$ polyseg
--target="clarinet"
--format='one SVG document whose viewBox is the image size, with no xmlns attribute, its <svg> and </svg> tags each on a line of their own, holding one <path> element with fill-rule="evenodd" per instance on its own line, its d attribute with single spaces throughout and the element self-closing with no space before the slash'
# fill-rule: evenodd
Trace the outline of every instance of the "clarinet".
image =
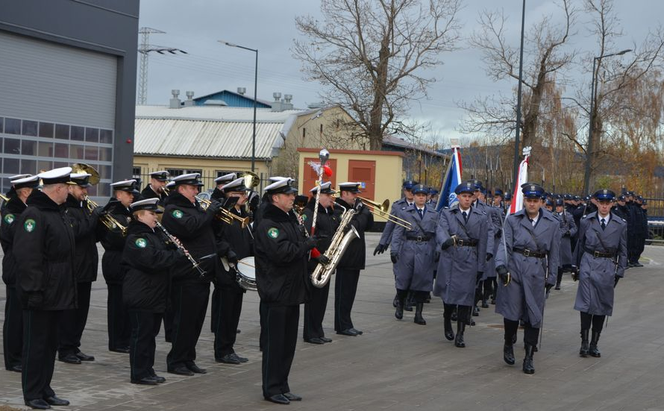
<svg viewBox="0 0 664 411">
<path fill-rule="evenodd" d="M 198 272 L 201 277 L 205 276 L 206 272 L 200 266 L 198 262 L 188 253 L 184 247 L 180 245 L 176 237 L 169 233 L 161 223 L 157 220 L 157 226 L 168 238 L 176 247 L 184 252 L 186 256 L 193 266 Z"/>
</svg>

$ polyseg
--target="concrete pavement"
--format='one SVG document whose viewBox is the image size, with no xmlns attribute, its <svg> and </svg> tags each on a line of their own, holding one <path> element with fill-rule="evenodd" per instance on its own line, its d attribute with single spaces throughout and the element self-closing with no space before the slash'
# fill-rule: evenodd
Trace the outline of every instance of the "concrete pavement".
<svg viewBox="0 0 664 411">
<path fill-rule="evenodd" d="M 476 325 L 466 330 L 466 348 L 460 349 L 444 339 L 442 327 L 442 304 L 438 298 L 425 306 L 426 327 L 413 324 L 413 312 L 406 312 L 402 322 L 395 319 L 392 304 L 394 293 L 392 267 L 387 254 L 375 257 L 370 254 L 380 238 L 372 233 L 367 235 L 367 269 L 362 273 L 352 318 L 357 328 L 365 332 L 361 337 L 337 336 L 333 330 L 333 288 L 324 324 L 332 343 L 320 346 L 303 343 L 300 337 L 290 379 L 291 390 L 305 398 L 301 403 L 291 403 L 288 409 L 363 410 L 391 409 L 538 410 L 664 410 L 664 383 L 661 376 L 664 365 L 664 311 L 661 307 L 664 277 L 664 247 L 648 246 L 643 256 L 652 260 L 645 267 L 628 270 L 616 290 L 616 307 L 600 341 L 601 358 L 579 358 L 579 314 L 572 309 L 577 285 L 566 275 L 560 292 L 552 290 L 545 313 L 543 343 L 535 357 L 536 374 L 529 376 L 521 372 L 523 350 L 515 347 L 517 365 L 509 367 L 502 361 L 502 318 L 493 312 L 494 306 L 482 310 Z M 82 351 L 97 357 L 95 362 L 73 365 L 57 362 L 53 385 L 58 395 L 73 402 L 66 410 L 277 409 L 281 406 L 263 401 L 261 393 L 261 354 L 258 349 L 258 293 L 248 292 L 245 296 L 236 351 L 250 359 L 249 363 L 237 366 L 215 363 L 208 316 L 198 347 L 198 364 L 208 369 L 208 374 L 184 377 L 166 373 L 165 357 L 171 345 L 163 341 L 163 330 L 158 339 L 155 370 L 168 381 L 157 387 L 129 384 L 129 356 L 107 351 L 106 312 L 106 287 L 99 269 L 99 281 L 94 282 L 89 322 L 83 337 Z M 23 408 L 20 375 L 3 369 L 0 373 L 0 404 Z M 1 301 L 4 305 L 4 286 L 0 286 Z"/>
</svg>

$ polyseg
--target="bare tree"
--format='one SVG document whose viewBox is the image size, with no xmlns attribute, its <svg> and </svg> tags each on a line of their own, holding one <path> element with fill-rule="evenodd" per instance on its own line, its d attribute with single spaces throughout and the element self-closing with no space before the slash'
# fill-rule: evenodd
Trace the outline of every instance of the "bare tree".
<svg viewBox="0 0 664 411">
<path fill-rule="evenodd" d="M 631 104 L 626 97 L 650 71 L 661 67 L 664 42 L 664 32 L 661 27 L 651 31 L 640 46 L 632 45 L 633 49 L 622 50 L 616 46 L 616 42 L 623 34 L 611 0 L 585 0 L 585 10 L 591 17 L 590 32 L 596 39 L 599 50 L 586 56 L 584 64 L 591 72 L 591 78 L 595 80 L 595 88 L 593 93 L 587 93 L 587 84 L 577 92 L 577 99 L 572 99 L 580 110 L 587 116 L 589 125 L 592 129 L 593 140 L 591 150 L 587 150 L 587 160 L 590 165 L 590 186 L 592 186 L 592 175 L 596 172 L 601 159 L 607 155 L 607 130 L 612 129 L 612 124 Z M 580 138 L 574 141 L 581 146 L 585 140 L 586 146 L 590 146 L 590 141 Z M 583 187 L 586 192 L 590 187 Z M 594 66 L 595 72 L 589 69 Z"/>
<path fill-rule="evenodd" d="M 554 80 L 555 74 L 563 70 L 573 59 L 575 54 L 573 50 L 565 50 L 565 46 L 570 37 L 576 14 L 576 10 L 570 6 L 570 0 L 561 0 L 560 5 L 564 18 L 560 25 L 554 25 L 552 16 L 546 16 L 529 29 L 525 42 L 535 46 L 524 50 L 524 74 L 522 83 L 525 88 L 524 96 L 522 130 L 523 146 L 532 146 L 539 137 L 537 133 L 542 103 L 547 85 Z M 471 36 L 470 44 L 482 51 L 487 74 L 496 81 L 506 79 L 518 79 L 519 55 L 517 47 L 507 43 L 505 26 L 507 21 L 503 11 L 483 11 L 479 18 L 480 30 Z M 479 99 L 472 103 L 459 103 L 469 114 L 468 118 L 462 126 L 462 131 L 469 133 L 481 132 L 501 135 L 508 138 L 515 128 L 515 99 L 511 96 L 502 96 Z"/>
<path fill-rule="evenodd" d="M 320 22 L 309 16 L 296 17 L 296 26 L 308 41 L 295 40 L 292 53 L 303 62 L 303 70 L 308 80 L 319 81 L 326 87 L 326 92 L 320 96 L 329 104 L 340 104 L 350 112 L 360 126 L 359 137 L 369 138 L 371 150 L 379 150 L 384 134 L 396 134 L 409 131 L 407 125 L 399 120 L 408 108 L 410 101 L 427 96 L 427 88 L 436 78 L 425 77 L 426 71 L 442 64 L 439 58 L 439 53 L 453 50 L 458 37 L 457 15 L 461 0 L 320 0 L 324 21 Z"/>
</svg>

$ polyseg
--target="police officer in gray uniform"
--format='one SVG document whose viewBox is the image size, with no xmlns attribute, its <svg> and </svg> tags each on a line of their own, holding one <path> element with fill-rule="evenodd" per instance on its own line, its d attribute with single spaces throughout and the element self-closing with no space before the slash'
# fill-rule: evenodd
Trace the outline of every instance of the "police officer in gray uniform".
<svg viewBox="0 0 664 411">
<path fill-rule="evenodd" d="M 589 354 L 594 357 L 601 357 L 597 345 L 606 315 L 612 315 L 614 299 L 614 289 L 623 274 L 628 262 L 627 251 L 627 222 L 610 211 L 615 194 L 609 190 L 605 189 L 595 192 L 593 196 L 597 200 L 598 211 L 588 215 L 581 220 L 576 251 L 576 262 L 579 268 L 578 278 L 579 282 L 574 309 L 580 311 L 581 321 L 581 335 L 582 343 L 579 356 L 585 357 Z M 588 338 L 591 323 L 592 325 L 592 338 L 589 345 Z"/>
<path fill-rule="evenodd" d="M 475 185 L 471 182 L 465 182 L 456 187 L 455 192 L 459 201 L 458 206 L 451 209 L 445 209 L 440 212 L 436 234 L 437 245 L 442 251 L 437 270 L 437 276 L 434 288 L 434 295 L 441 297 L 444 304 L 444 321 L 445 337 L 449 340 L 455 340 L 455 347 L 465 347 L 464 337 L 465 326 L 470 320 L 470 310 L 474 303 L 476 285 L 483 275 L 485 264 L 488 234 L 487 214 L 476 207 L 471 207 Z M 456 340 L 451 325 L 451 316 L 455 306 L 458 306 L 457 329 Z"/>
<path fill-rule="evenodd" d="M 559 291 L 564 271 L 575 273 L 577 270 L 577 266 L 573 258 L 571 243 L 571 238 L 575 237 L 577 233 L 577 228 L 572 215 L 565 210 L 564 203 L 562 198 L 555 199 L 556 213 L 561 222 L 561 235 L 559 269 L 558 267 L 557 278 L 555 289 Z"/>
<path fill-rule="evenodd" d="M 412 188 L 419 183 L 411 180 L 403 181 L 402 189 L 404 197 L 393 202 L 390 214 L 394 216 L 401 217 L 400 213 L 405 210 L 414 203 L 414 197 L 412 192 Z M 393 221 L 388 221 L 385 225 L 378 245 L 375 249 L 373 255 L 380 254 L 386 251 L 392 240 L 392 236 L 396 225 Z"/>
<path fill-rule="evenodd" d="M 543 319 L 545 295 L 555 283 L 559 256 L 559 221 L 550 213 L 542 210 L 544 190 L 540 185 L 527 183 L 521 187 L 524 198 L 524 208 L 506 218 L 503 228 L 503 239 L 499 245 L 496 261 L 496 270 L 500 278 L 497 298 L 496 311 L 504 317 L 504 361 L 511 366 L 515 363 L 513 347 L 520 320 L 525 324 L 524 330 L 525 355 L 523 366 L 523 373 L 534 374 L 533 357 Z"/>
<path fill-rule="evenodd" d="M 421 325 L 427 324 L 422 315 L 424 301 L 432 289 L 433 273 L 436 267 L 436 257 L 439 253 L 436 244 L 435 236 L 438 219 L 438 213 L 431 207 L 427 207 L 426 203 L 428 190 L 424 185 L 418 184 L 412 188 L 415 203 L 407 209 L 400 216 L 411 224 L 412 230 L 407 230 L 399 224 L 394 230 L 390 246 L 398 298 L 395 316 L 399 320 L 403 318 L 403 311 L 406 297 L 409 291 L 414 294 L 416 309 L 414 322 Z"/>
</svg>

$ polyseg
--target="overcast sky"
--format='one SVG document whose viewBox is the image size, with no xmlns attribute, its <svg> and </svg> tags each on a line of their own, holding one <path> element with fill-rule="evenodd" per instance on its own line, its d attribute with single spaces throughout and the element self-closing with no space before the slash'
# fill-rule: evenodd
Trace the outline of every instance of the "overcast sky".
<svg viewBox="0 0 664 411">
<path fill-rule="evenodd" d="M 293 39 L 299 36 L 294 23 L 295 16 L 308 14 L 320 18 L 319 0 L 141 0 L 139 27 L 150 27 L 167 33 L 150 35 L 150 43 L 154 45 L 181 48 L 190 54 L 173 56 L 151 53 L 149 59 L 148 104 L 168 104 L 171 89 L 179 89 L 183 100 L 185 91 L 190 90 L 199 96 L 225 89 L 234 91 L 239 87 L 246 87 L 248 94 L 253 97 L 254 53 L 222 45 L 216 40 L 223 40 L 259 50 L 258 99 L 272 100 L 272 92 L 292 93 L 295 106 L 300 109 L 319 100 L 320 84 L 304 81 L 300 71 L 301 65 L 291 54 Z M 509 93 L 516 81 L 494 82 L 485 75 L 480 53 L 470 47 L 463 39 L 459 44 L 460 50 L 440 55 L 444 65 L 432 73 L 438 80 L 429 90 L 430 99 L 413 103 L 409 115 L 416 120 L 430 122 L 443 143 L 457 137 L 465 138 L 457 128 L 466 113 L 456 106 L 458 101 L 472 101 L 475 97 L 494 94 L 500 92 Z M 615 51 L 641 44 L 649 29 L 655 29 L 664 15 L 664 0 L 615 0 L 614 8 L 618 13 L 625 36 L 616 43 Z M 466 0 L 459 18 L 463 28 L 462 37 L 467 37 L 476 29 L 478 11 L 502 7 L 509 18 L 508 41 L 518 47 L 522 0 Z M 555 22 L 563 18 L 560 10 L 552 0 L 526 0 L 526 28 L 547 15 Z M 588 18 L 582 12 L 576 26 L 577 33 L 571 46 L 582 52 L 593 52 L 598 49 L 592 38 L 588 38 L 587 24 Z M 573 81 L 589 83 L 589 71 L 581 67 L 573 67 L 568 74 Z M 581 7 L 581 0 L 573 0 L 574 4 Z"/>
</svg>

